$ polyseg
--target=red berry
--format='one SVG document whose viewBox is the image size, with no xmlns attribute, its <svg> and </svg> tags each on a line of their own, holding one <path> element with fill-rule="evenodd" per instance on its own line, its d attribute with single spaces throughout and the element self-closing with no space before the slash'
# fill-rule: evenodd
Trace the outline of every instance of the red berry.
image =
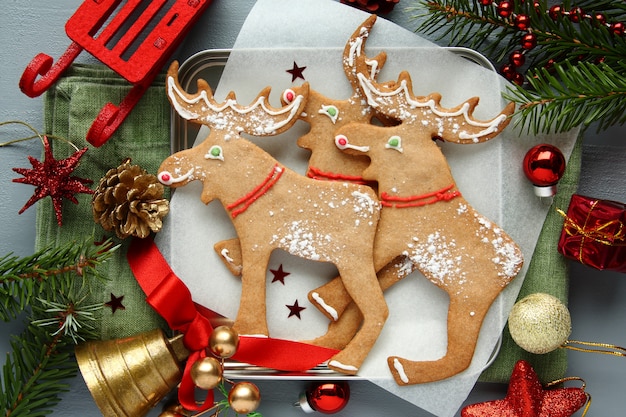
<svg viewBox="0 0 626 417">
<path fill-rule="evenodd" d="M 519 73 L 515 73 L 515 75 L 511 81 L 517 85 L 520 86 L 524 83 L 524 77 L 523 75 Z"/>
<path fill-rule="evenodd" d="M 481 5 L 486 6 L 490 6 L 492 4 L 493 0 L 480 0 Z"/>
<path fill-rule="evenodd" d="M 537 44 L 537 40 L 536 36 L 532 33 L 528 33 L 522 37 L 521 43 L 521 47 L 526 50 L 530 50 L 534 48 Z"/>
<path fill-rule="evenodd" d="M 570 20 L 575 23 L 579 23 L 580 21 L 583 16 L 583 10 L 579 7 L 575 7 L 570 10 L 569 15 Z"/>
<path fill-rule="evenodd" d="M 555 6 L 550 7 L 548 14 L 553 20 L 557 20 L 559 17 L 563 15 L 563 10 L 562 6 L 558 5 L 553 5 Z"/>
<path fill-rule="evenodd" d="M 510 17 L 513 12 L 513 7 L 514 9 L 513 3 L 509 1 L 501 1 L 497 6 L 497 11 L 498 15 L 504 18 L 506 18 Z"/>
<path fill-rule="evenodd" d="M 515 17 L 514 22 L 514 23 L 518 30 L 523 31 L 527 30 L 530 26 L 530 18 L 528 15 L 520 14 Z"/>
<path fill-rule="evenodd" d="M 593 21 L 601 25 L 604 25 L 606 22 L 606 17 L 604 14 L 600 13 L 595 13 L 592 18 L 593 18 Z"/>
<path fill-rule="evenodd" d="M 509 79 L 516 73 L 516 69 L 515 65 L 511 64 L 506 64 L 501 67 L 500 71 L 505 78 Z"/>
<path fill-rule="evenodd" d="M 525 57 L 523 51 L 516 51 L 512 52 L 509 58 L 509 62 L 515 66 L 515 67 L 519 67 L 524 65 L 525 61 Z"/>
<path fill-rule="evenodd" d="M 619 36 L 623 35 L 625 31 L 625 27 L 624 23 L 620 22 L 616 22 L 611 24 L 609 29 L 614 35 Z"/>
</svg>

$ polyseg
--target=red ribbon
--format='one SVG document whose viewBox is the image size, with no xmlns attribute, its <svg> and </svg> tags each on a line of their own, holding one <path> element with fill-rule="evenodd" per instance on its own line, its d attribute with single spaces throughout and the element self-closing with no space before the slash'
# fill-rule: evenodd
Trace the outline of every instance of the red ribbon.
<svg viewBox="0 0 626 417">
<path fill-rule="evenodd" d="M 127 259 L 134 276 L 147 296 L 146 300 L 167 322 L 171 328 L 184 334 L 183 339 L 186 348 L 192 352 L 187 361 L 179 391 L 179 399 L 183 407 L 190 410 L 203 411 L 213 405 L 213 395 L 211 390 L 203 404 L 199 407 L 194 398 L 194 384 L 190 377 L 191 365 L 206 355 L 209 337 L 213 329 L 208 318 L 217 314 L 194 303 L 189 289 L 174 273 L 151 238 L 145 239 L 133 239 L 127 253 Z M 339 352 L 336 350 L 282 339 L 240 336 L 239 346 L 233 359 L 241 362 L 273 369 L 296 372 L 310 369 L 327 360 Z"/>
</svg>

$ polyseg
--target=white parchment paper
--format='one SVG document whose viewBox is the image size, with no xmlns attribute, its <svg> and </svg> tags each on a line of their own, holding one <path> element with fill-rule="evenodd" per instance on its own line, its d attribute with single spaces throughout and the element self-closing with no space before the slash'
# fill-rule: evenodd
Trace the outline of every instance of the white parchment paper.
<svg viewBox="0 0 626 417">
<path fill-rule="evenodd" d="M 524 269 L 495 302 L 484 322 L 473 361 L 469 369 L 447 380 L 402 388 L 396 385 L 387 367 L 386 357 L 395 355 L 415 360 L 433 360 L 445 355 L 448 296 L 415 272 L 385 293 L 390 310 L 390 316 L 378 341 L 359 372 L 359 376 L 368 379 L 400 397 L 438 416 L 445 417 L 454 415 L 471 390 L 493 353 L 521 285 L 549 206 L 535 197 L 531 185 L 523 176 L 521 162 L 527 150 L 537 143 L 553 143 L 569 157 L 577 132 L 543 137 L 525 137 L 510 126 L 500 135 L 487 143 L 472 145 L 443 144 L 442 148 L 464 197 L 482 214 L 499 224 L 522 248 L 526 261 Z M 303 73 L 311 87 L 332 98 L 345 99 L 352 92 L 341 65 L 343 47 L 351 34 L 368 15 L 333 1 L 315 0 L 258 0 L 241 30 L 215 94 L 216 99 L 221 102 L 229 91 L 235 91 L 240 104 L 249 104 L 265 86 L 273 86 L 270 102 L 279 107 L 281 91 L 303 80 L 293 81 L 287 70 L 295 63 L 306 68 Z M 195 301 L 232 319 L 236 316 L 240 291 L 240 279 L 231 275 L 213 250 L 213 243 L 236 236 L 231 224 L 218 200 L 205 206 L 199 199 L 201 183 L 193 183 L 175 191 L 171 203 L 171 211 L 156 241 L 175 271 L 191 290 Z M 369 57 L 384 49 L 389 56 L 378 80 L 396 79 L 400 70 L 408 70 L 412 76 L 415 95 L 441 92 L 443 106 L 452 107 L 474 96 L 481 98 L 474 115 L 477 119 L 491 119 L 506 105 L 500 97 L 506 83 L 495 73 L 389 22 L 379 17 L 367 42 L 366 51 Z M 284 284 L 272 281 L 273 273 L 267 271 L 268 320 L 271 336 L 296 340 L 310 339 L 325 332 L 329 321 L 306 300 L 307 293 L 335 276 L 334 266 L 305 261 L 277 251 L 271 258 L 269 269 L 277 269 L 280 265 L 289 273 Z M 296 146 L 296 139 L 309 129 L 305 122 L 299 122 L 292 130 L 279 136 L 254 140 L 278 160 L 301 173 L 305 173 L 308 153 Z M 292 305 L 296 299 L 304 308 L 300 318 L 288 316 L 287 305 Z M 197 140 L 203 140 L 207 130 L 201 130 Z"/>
</svg>

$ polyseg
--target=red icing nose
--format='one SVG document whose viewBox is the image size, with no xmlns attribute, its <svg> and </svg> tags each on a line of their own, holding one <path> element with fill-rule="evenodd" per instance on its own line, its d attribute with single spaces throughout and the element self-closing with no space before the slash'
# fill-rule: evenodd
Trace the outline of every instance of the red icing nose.
<svg viewBox="0 0 626 417">
<path fill-rule="evenodd" d="M 286 90 L 284 94 L 284 98 L 286 102 L 291 103 L 295 98 L 295 93 L 291 90 Z"/>
<path fill-rule="evenodd" d="M 169 182 L 171 179 L 171 177 L 169 173 L 161 173 L 159 176 L 161 181 L 164 182 Z"/>
</svg>

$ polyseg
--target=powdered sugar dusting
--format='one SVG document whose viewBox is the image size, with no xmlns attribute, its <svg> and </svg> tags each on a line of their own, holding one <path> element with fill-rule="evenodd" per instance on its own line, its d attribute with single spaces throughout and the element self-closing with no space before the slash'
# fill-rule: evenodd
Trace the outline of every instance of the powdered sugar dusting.
<svg viewBox="0 0 626 417">
<path fill-rule="evenodd" d="M 445 285 L 445 284 L 455 281 L 462 284 L 464 282 L 466 274 L 463 270 L 462 265 L 462 258 L 459 253 L 456 243 L 454 239 L 449 239 L 438 231 L 428 234 L 426 241 L 414 238 L 412 243 L 408 243 L 408 250 L 403 253 L 406 256 L 431 280 L 436 280 Z"/>
<path fill-rule="evenodd" d="M 499 267 L 499 271 L 498 275 L 503 278 L 503 284 L 505 284 L 511 279 L 515 277 L 521 267 L 523 261 L 523 257 L 518 247 L 511 241 L 505 238 L 504 233 L 500 228 L 495 226 L 492 222 L 476 212 L 474 215 L 481 226 L 477 232 L 477 235 L 482 236 L 481 241 L 486 244 L 491 246 L 496 255 L 490 259 Z M 487 232 L 490 232 L 488 237 Z"/>
</svg>

